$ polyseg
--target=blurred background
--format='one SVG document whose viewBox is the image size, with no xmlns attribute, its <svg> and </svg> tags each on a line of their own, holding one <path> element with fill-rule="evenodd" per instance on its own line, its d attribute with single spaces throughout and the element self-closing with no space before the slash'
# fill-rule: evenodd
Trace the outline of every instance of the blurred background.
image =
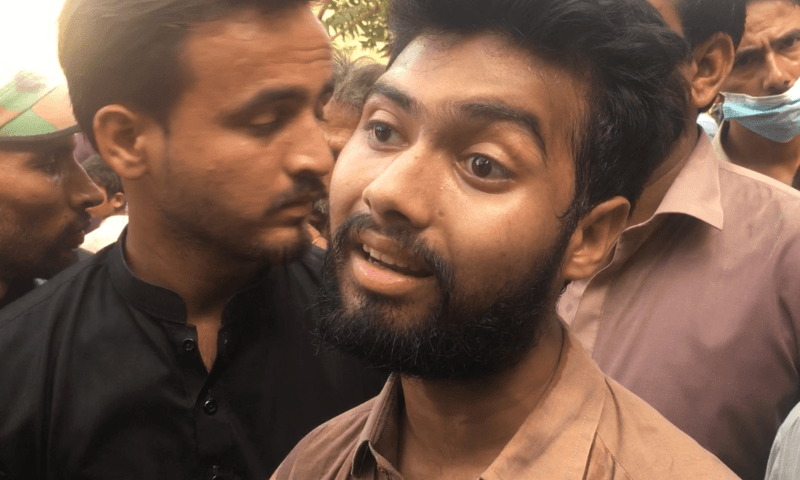
<svg viewBox="0 0 800 480">
<path fill-rule="evenodd" d="M 3 0 L 0 10 L 0 85 L 6 83 L 21 66 L 54 76 L 61 76 L 56 53 L 57 35 L 56 21 L 64 0 L 27 0 L 23 1 Z M 350 58 L 368 57 L 385 62 L 384 58 L 388 36 L 384 23 L 387 0 L 318 0 L 311 3 L 326 27 L 336 48 Z"/>
</svg>

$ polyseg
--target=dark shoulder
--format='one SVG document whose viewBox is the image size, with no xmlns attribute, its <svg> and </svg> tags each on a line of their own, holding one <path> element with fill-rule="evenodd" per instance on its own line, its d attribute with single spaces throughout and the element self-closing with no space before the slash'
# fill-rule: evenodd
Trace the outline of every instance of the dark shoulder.
<svg viewBox="0 0 800 480">
<path fill-rule="evenodd" d="M 105 268 L 107 251 L 79 262 L 69 267 L 23 297 L 0 311 L 0 336 L 4 335 L 7 328 L 22 320 L 26 322 L 26 330 L 31 328 L 30 321 L 45 322 L 54 321 L 69 311 L 67 307 L 80 301 L 98 273 Z"/>
<path fill-rule="evenodd" d="M 353 456 L 364 428 L 374 405 L 375 398 L 332 419 L 315 429 L 300 441 L 282 463 L 272 478 L 278 480 L 304 480 L 309 479 L 330 480 L 338 478 L 341 473 L 350 470 Z"/>
<path fill-rule="evenodd" d="M 608 453 L 608 458 L 624 470 L 633 479 L 667 480 L 677 478 L 689 478 L 701 480 L 731 480 L 739 478 L 718 459 L 686 434 L 672 424 L 651 406 L 615 381 L 606 376 L 607 396 L 596 437 L 596 444 Z"/>
<path fill-rule="evenodd" d="M 325 251 L 313 245 L 312 249 L 302 257 L 289 262 L 283 266 L 283 271 L 286 276 L 293 281 L 318 287 L 321 283 L 323 262 L 325 257 Z"/>
</svg>

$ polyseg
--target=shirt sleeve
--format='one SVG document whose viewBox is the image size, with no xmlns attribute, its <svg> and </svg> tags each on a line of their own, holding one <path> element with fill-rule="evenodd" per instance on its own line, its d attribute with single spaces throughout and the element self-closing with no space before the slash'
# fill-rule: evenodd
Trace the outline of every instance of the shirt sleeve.
<svg viewBox="0 0 800 480">
<path fill-rule="evenodd" d="M 772 448 L 768 462 L 766 480 L 800 480 L 800 403 L 792 411 L 778 432 Z"/>
</svg>

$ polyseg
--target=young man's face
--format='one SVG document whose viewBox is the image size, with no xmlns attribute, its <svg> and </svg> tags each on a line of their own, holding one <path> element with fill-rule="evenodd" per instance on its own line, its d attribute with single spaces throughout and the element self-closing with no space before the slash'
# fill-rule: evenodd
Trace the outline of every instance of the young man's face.
<svg viewBox="0 0 800 480">
<path fill-rule="evenodd" d="M 790 89 L 800 76 L 800 6 L 789 0 L 758 0 L 747 5 L 747 17 L 744 34 L 736 54 L 733 68 L 723 85 L 722 92 L 741 93 L 753 96 L 764 96 L 781 94 Z"/>
<path fill-rule="evenodd" d="M 102 202 L 102 194 L 72 157 L 74 141 L 71 137 L 45 143 L 20 146 L 0 145 L 0 279 L 48 278 L 74 262 L 74 250 L 83 243 L 84 232 L 90 223 L 87 209 Z"/>
<path fill-rule="evenodd" d="M 323 335 L 341 348 L 374 363 L 425 377 L 466 377 L 475 373 L 489 373 L 517 359 L 534 344 L 536 318 L 550 313 L 559 284 L 559 269 L 570 231 L 566 231 L 562 217 L 572 200 L 574 185 L 574 136 L 584 110 L 584 85 L 570 73 L 515 46 L 502 37 L 488 34 L 464 38 L 432 35 L 414 39 L 380 80 L 366 103 L 360 125 L 338 159 L 331 183 L 331 227 L 335 234 L 329 263 L 339 282 L 326 288 L 327 304 L 334 311 L 322 324 Z"/>
<path fill-rule="evenodd" d="M 279 262 L 302 251 L 308 243 L 304 224 L 314 201 L 324 193 L 322 178 L 332 167 L 332 157 L 316 121 L 322 114 L 322 98 L 329 90 L 333 70 L 331 48 L 325 31 L 307 7 L 297 7 L 284 12 L 266 15 L 250 10 L 197 26 L 189 35 L 184 45 L 183 59 L 192 79 L 171 113 L 163 157 L 153 166 L 151 190 L 169 226 L 182 235 L 217 246 L 219 251 L 248 260 Z"/>
</svg>

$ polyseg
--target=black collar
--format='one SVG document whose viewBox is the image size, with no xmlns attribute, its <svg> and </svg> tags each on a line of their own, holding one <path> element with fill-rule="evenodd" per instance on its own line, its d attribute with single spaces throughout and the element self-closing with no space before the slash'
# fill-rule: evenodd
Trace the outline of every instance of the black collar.
<svg viewBox="0 0 800 480">
<path fill-rule="evenodd" d="M 160 319 L 178 323 L 186 324 L 186 307 L 182 298 L 176 293 L 170 290 L 147 282 L 135 276 L 128 266 L 124 256 L 124 244 L 127 233 L 127 227 L 119 239 L 107 253 L 108 257 L 108 264 L 111 280 L 117 291 L 134 307 Z"/>
<path fill-rule="evenodd" d="M 127 234 L 127 226 L 119 239 L 107 253 L 111 280 L 117 291 L 134 307 L 150 315 L 166 321 L 185 324 L 187 313 L 185 303 L 178 294 L 166 288 L 146 282 L 138 277 L 132 272 L 127 264 L 124 253 L 124 245 Z M 239 310 L 239 303 L 265 299 L 264 292 L 269 291 L 274 282 L 273 275 L 276 269 L 266 268 L 228 301 L 224 310 L 232 308 Z M 231 317 L 223 314 L 223 323 L 230 318 L 237 318 L 238 314 Z"/>
</svg>

